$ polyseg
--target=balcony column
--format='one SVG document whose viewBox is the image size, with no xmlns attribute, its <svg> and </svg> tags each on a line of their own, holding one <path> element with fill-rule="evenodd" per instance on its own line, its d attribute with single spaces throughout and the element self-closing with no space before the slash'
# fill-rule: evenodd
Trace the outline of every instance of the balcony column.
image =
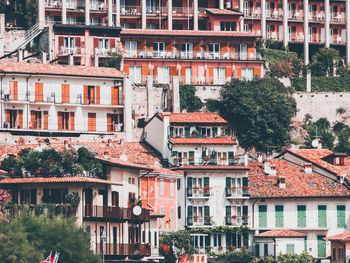
<svg viewBox="0 0 350 263">
<path fill-rule="evenodd" d="M 126 135 L 126 141 L 131 141 L 132 139 L 132 129 L 135 127 L 132 127 L 132 83 L 129 78 L 124 78 L 123 81 L 124 102 L 124 131 Z"/>
<path fill-rule="evenodd" d="M 262 13 L 261 18 L 261 22 L 262 38 L 264 40 L 266 40 L 266 0 L 262 0 L 261 3 Z"/>
<path fill-rule="evenodd" d="M 329 0 L 325 0 L 325 47 L 328 48 L 330 47 L 330 15 Z"/>
<path fill-rule="evenodd" d="M 146 29 L 146 18 L 147 20 L 146 15 L 146 0 L 141 0 L 142 17 L 142 29 Z"/>
<path fill-rule="evenodd" d="M 39 26 L 42 30 L 44 28 L 45 22 L 45 0 L 38 0 L 38 20 Z"/>
<path fill-rule="evenodd" d="M 350 0 L 346 0 L 346 61 L 349 66 L 350 64 Z"/>
<path fill-rule="evenodd" d="M 85 25 L 90 25 L 90 0 L 85 0 Z"/>
<path fill-rule="evenodd" d="M 119 28 L 120 24 L 120 0 L 116 0 L 116 26 L 118 26 Z"/>
<path fill-rule="evenodd" d="M 240 20 L 240 31 L 243 32 L 244 30 L 244 15 L 243 15 Z M 244 0 L 239 0 L 239 11 L 243 13 Z"/>
<path fill-rule="evenodd" d="M 172 30 L 173 19 L 172 18 L 173 11 L 172 4 L 172 0 L 168 0 L 168 30 Z"/>
<path fill-rule="evenodd" d="M 307 66 L 309 63 L 309 17 L 307 12 L 308 10 L 309 0 L 304 0 L 304 13 L 305 11 L 304 20 L 304 64 Z M 307 70 L 306 78 L 306 82 L 307 92 L 311 92 L 311 75 L 310 70 Z"/>
<path fill-rule="evenodd" d="M 108 0 L 108 26 L 113 26 L 113 20 L 112 15 L 113 7 L 113 3 L 112 1 L 114 0 Z"/>
<path fill-rule="evenodd" d="M 283 46 L 286 48 L 288 45 L 288 0 L 283 0 Z"/>
<path fill-rule="evenodd" d="M 67 24 L 67 4 L 66 0 L 62 0 L 62 10 L 61 8 L 62 14 L 61 13 L 62 20 L 62 24 Z"/>
<path fill-rule="evenodd" d="M 193 28 L 194 30 L 198 30 L 198 0 L 194 0 L 193 3 Z"/>
<path fill-rule="evenodd" d="M 219 5 L 219 9 L 224 9 L 224 0 L 220 0 Z"/>
</svg>

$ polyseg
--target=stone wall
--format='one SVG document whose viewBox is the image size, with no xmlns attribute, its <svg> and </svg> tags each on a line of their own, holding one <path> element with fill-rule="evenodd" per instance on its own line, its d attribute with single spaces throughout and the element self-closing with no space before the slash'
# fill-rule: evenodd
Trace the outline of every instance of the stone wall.
<svg viewBox="0 0 350 263">
<path fill-rule="evenodd" d="M 16 49 L 19 45 L 23 43 L 25 39 L 24 38 L 25 30 L 5 30 L 4 35 L 4 52 L 7 53 L 11 52 Z"/>
</svg>

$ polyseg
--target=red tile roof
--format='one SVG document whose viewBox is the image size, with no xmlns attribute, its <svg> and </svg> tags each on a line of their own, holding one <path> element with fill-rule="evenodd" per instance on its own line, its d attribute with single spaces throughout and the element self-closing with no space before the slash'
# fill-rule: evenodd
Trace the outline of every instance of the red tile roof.
<svg viewBox="0 0 350 263">
<path fill-rule="evenodd" d="M 243 13 L 237 11 L 226 9 L 218 9 L 208 8 L 205 10 L 214 15 L 232 15 L 243 16 Z"/>
<path fill-rule="evenodd" d="M 170 123 L 174 124 L 177 123 L 199 123 L 216 124 L 220 124 L 227 125 L 228 123 L 226 120 L 221 117 L 218 113 L 214 112 L 210 112 L 204 113 L 197 112 L 195 113 L 170 113 L 170 120 L 169 118 Z M 164 115 L 169 115 L 168 113 L 160 113 L 159 112 L 158 116 L 163 119 Z"/>
<path fill-rule="evenodd" d="M 208 31 L 210 30 L 205 31 L 182 30 L 168 30 L 146 29 L 123 29 L 121 32 L 121 37 L 128 35 L 134 35 L 141 36 L 145 35 L 164 36 L 178 36 L 201 37 L 255 37 L 253 38 L 259 37 L 258 35 L 248 32 L 223 31 Z"/>
<path fill-rule="evenodd" d="M 18 62 L 5 62 L 1 61 L 0 64 L 0 72 L 13 73 L 27 74 L 48 75 L 55 75 L 74 76 L 89 77 L 89 76 L 101 78 L 123 78 L 124 76 L 120 71 L 114 68 L 94 67 L 80 66 L 60 65 L 42 64 Z"/>
<path fill-rule="evenodd" d="M 317 197 L 350 197 L 350 191 L 343 185 L 316 173 L 306 174 L 301 167 L 280 159 L 275 159 L 270 161 L 270 165 L 276 165 L 277 173 L 276 171 L 276 176 L 266 175 L 262 164 L 256 161 L 251 162 L 249 165 L 250 169 L 249 174 L 249 187 L 251 198 L 286 198 Z M 285 177 L 286 188 L 280 188 L 277 184 L 277 178 L 282 176 Z"/>
<path fill-rule="evenodd" d="M 232 139 L 224 138 L 173 138 L 172 141 L 175 144 L 209 144 L 216 145 L 220 144 L 232 145 L 236 144 L 236 141 Z"/>
<path fill-rule="evenodd" d="M 331 236 L 324 238 L 325 240 L 336 241 L 350 241 L 350 232 L 345 232 L 347 233 L 344 233 L 336 235 Z"/>
<path fill-rule="evenodd" d="M 206 166 L 180 166 L 172 168 L 174 170 L 249 170 L 249 167 L 243 166 L 219 166 L 210 165 Z"/>
<path fill-rule="evenodd" d="M 277 237 L 284 238 L 282 237 L 287 238 L 299 237 L 303 238 L 306 237 L 306 234 L 290 230 L 286 229 L 275 229 L 277 230 L 272 230 L 261 233 L 255 236 L 255 237 L 268 238 Z"/>
<path fill-rule="evenodd" d="M 154 173 L 164 174 L 171 175 L 182 175 L 180 174 L 179 173 L 167 168 L 157 167 L 152 167 L 153 174 Z"/>
<path fill-rule="evenodd" d="M 9 178 L 1 180 L 0 181 L 0 185 L 5 184 L 17 184 L 21 183 L 22 184 L 43 183 L 99 183 L 104 184 L 123 185 L 118 183 L 102 179 L 87 177 L 78 176 L 74 176 L 72 177 L 38 177 L 16 178 Z"/>
<path fill-rule="evenodd" d="M 147 170 L 151 171 L 152 170 L 149 166 L 137 164 L 134 163 L 129 161 L 124 161 L 118 158 L 106 158 L 98 156 L 95 156 L 96 159 L 108 164 L 115 165 L 120 167 L 124 167 L 137 169 L 142 170 Z"/>
</svg>

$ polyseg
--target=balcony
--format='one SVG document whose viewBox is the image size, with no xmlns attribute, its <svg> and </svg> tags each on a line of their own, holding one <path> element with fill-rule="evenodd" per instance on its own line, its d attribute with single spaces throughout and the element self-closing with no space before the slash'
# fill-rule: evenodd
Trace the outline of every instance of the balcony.
<svg viewBox="0 0 350 263">
<path fill-rule="evenodd" d="M 140 6 L 121 6 L 120 8 L 120 12 L 121 16 L 141 16 L 142 11 Z"/>
<path fill-rule="evenodd" d="M 90 10 L 95 11 L 93 10 L 98 11 L 106 11 L 107 9 L 107 8 L 104 3 L 104 1 L 91 1 L 90 4 Z"/>
<path fill-rule="evenodd" d="M 67 47 L 61 46 L 59 50 L 59 54 L 57 55 L 61 56 L 76 55 L 83 55 L 85 53 L 83 48 L 81 47 Z"/>
<path fill-rule="evenodd" d="M 95 56 L 102 57 L 109 57 L 114 54 L 117 54 L 118 52 L 116 48 L 107 49 L 103 48 L 95 48 L 94 53 Z"/>
<path fill-rule="evenodd" d="M 204 216 L 206 217 L 200 216 L 194 216 L 192 217 L 187 217 L 187 224 L 190 226 L 205 226 L 210 225 L 212 224 L 210 216 Z"/>
<path fill-rule="evenodd" d="M 62 3 L 61 0 L 45 0 L 45 7 L 48 8 L 60 8 L 62 7 Z"/>
<path fill-rule="evenodd" d="M 187 188 L 187 197 L 190 199 L 206 199 L 210 198 L 210 187 L 208 186 L 204 186 L 206 187 L 199 187 Z"/>
<path fill-rule="evenodd" d="M 244 156 L 241 156 L 233 158 L 234 159 L 228 158 L 220 158 L 220 159 L 207 156 L 208 157 L 202 158 L 185 158 L 177 157 L 173 158 L 173 162 L 172 163 L 177 166 L 247 166 L 248 162 Z"/>
<path fill-rule="evenodd" d="M 229 216 L 225 216 L 225 225 L 232 226 L 244 226 L 248 225 L 248 218 L 244 216 L 245 217 Z"/>
<path fill-rule="evenodd" d="M 73 210 L 70 204 L 35 204 L 37 205 L 29 204 L 8 204 L 3 206 L 3 209 L 5 217 L 13 217 L 19 214 L 23 211 L 30 211 L 34 213 L 36 215 L 43 215 L 52 218 L 56 216 L 70 217 L 74 215 Z"/>
<path fill-rule="evenodd" d="M 132 208 L 111 207 L 109 206 L 92 206 L 86 205 L 84 208 L 84 220 L 89 221 L 102 221 L 123 222 L 127 221 L 140 222 L 149 221 L 149 210 L 143 209 L 142 208 L 142 212 L 139 216 L 135 216 L 132 211 Z"/>
<path fill-rule="evenodd" d="M 146 244 L 123 244 L 105 243 L 103 249 L 104 255 L 107 256 L 138 256 L 142 257 L 151 255 L 151 247 Z M 97 242 L 96 247 L 96 251 L 98 254 L 102 254 L 102 244 Z"/>
<path fill-rule="evenodd" d="M 246 185 L 245 187 L 237 187 L 225 188 L 225 196 L 230 199 L 230 198 L 234 198 L 249 197 L 249 189 Z"/>
</svg>

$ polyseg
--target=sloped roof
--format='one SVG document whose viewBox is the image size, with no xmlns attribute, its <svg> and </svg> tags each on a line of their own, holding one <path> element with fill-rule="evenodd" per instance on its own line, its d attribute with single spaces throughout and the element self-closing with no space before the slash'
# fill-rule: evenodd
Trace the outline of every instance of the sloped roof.
<svg viewBox="0 0 350 263">
<path fill-rule="evenodd" d="M 208 11 L 210 13 L 214 15 L 230 15 L 243 16 L 243 12 L 242 14 L 241 12 L 227 9 L 219 9 L 211 8 L 207 8 L 206 11 Z"/>
<path fill-rule="evenodd" d="M 213 112 L 206 112 L 204 113 L 200 112 L 197 112 L 193 113 L 159 113 L 158 115 L 162 120 L 165 114 L 166 115 L 170 115 L 170 120 L 169 118 L 170 123 L 174 124 L 177 123 L 200 123 L 223 124 L 227 124 L 229 123 L 218 114 L 219 113 Z"/>
<path fill-rule="evenodd" d="M 345 232 L 347 233 L 343 233 L 336 235 L 331 236 L 324 238 L 325 240 L 336 241 L 350 241 L 350 232 Z"/>
<path fill-rule="evenodd" d="M 76 176 L 71 176 L 69 177 L 38 177 L 16 178 L 9 178 L 1 180 L 0 181 L 0 185 L 5 184 L 25 184 L 50 183 L 95 183 L 106 184 L 119 185 L 123 185 L 118 183 L 102 179 L 94 178 L 90 177 Z"/>
<path fill-rule="evenodd" d="M 124 76 L 120 71 L 114 68 L 94 67 L 81 66 L 63 65 L 40 64 L 36 63 L 14 62 L 10 62 L 0 61 L 0 72 L 9 73 L 31 74 L 44 75 L 53 75 L 76 76 L 84 77 L 113 78 L 123 78 Z"/>
<path fill-rule="evenodd" d="M 286 229 L 274 229 L 276 230 L 272 230 L 261 233 L 257 235 L 255 235 L 255 237 L 266 238 L 278 237 L 283 238 L 291 238 L 298 237 L 302 238 L 306 237 L 306 234 L 295 231 L 290 230 Z"/>
<path fill-rule="evenodd" d="M 251 162 L 249 165 L 250 169 L 249 174 L 249 187 L 251 198 L 290 198 L 313 197 L 350 197 L 350 191 L 343 185 L 330 179 L 316 173 L 306 174 L 305 173 L 302 167 L 293 164 L 287 161 L 279 159 L 270 160 L 270 163 L 276 166 L 277 171 L 276 176 L 266 175 L 262 164 L 256 161 Z M 284 177 L 286 188 L 280 188 L 277 184 L 277 177 Z"/>
</svg>

